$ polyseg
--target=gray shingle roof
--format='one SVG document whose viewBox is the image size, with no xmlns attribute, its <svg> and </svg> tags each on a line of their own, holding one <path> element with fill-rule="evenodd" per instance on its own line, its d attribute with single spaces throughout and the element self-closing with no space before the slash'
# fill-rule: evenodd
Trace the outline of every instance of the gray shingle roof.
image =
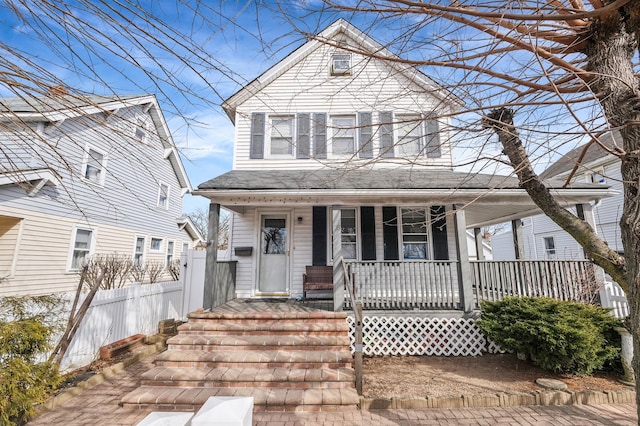
<svg viewBox="0 0 640 426">
<path fill-rule="evenodd" d="M 52 112 L 94 105 L 99 105 L 105 103 L 137 98 L 144 95 L 115 95 L 111 96 L 91 95 L 50 95 L 52 96 L 28 97 L 22 97 L 0 98 L 0 112 L 27 113 L 39 113 Z"/>
<path fill-rule="evenodd" d="M 270 190 L 313 190 L 342 189 L 346 190 L 391 189 L 491 189 L 495 188 L 508 189 L 520 189 L 516 177 L 484 174 L 474 174 L 441 170 L 400 170 L 394 169 L 358 170 L 341 170 L 323 169 L 320 170 L 234 170 L 200 184 L 197 190 L 245 190 L 249 191 Z M 575 183 L 572 188 L 596 188 L 603 189 L 602 185 Z M 548 184 L 553 187 L 560 187 L 563 182 L 549 181 Z"/>
<path fill-rule="evenodd" d="M 543 172 L 539 175 L 543 179 L 547 179 L 572 170 L 575 166 L 585 146 L 581 145 L 567 153 L 557 161 L 550 166 Z M 597 143 L 592 143 L 589 147 L 582 160 L 581 164 L 585 165 L 604 157 L 609 154 Z M 616 131 L 602 135 L 599 139 L 604 145 L 610 148 L 616 144 L 621 147 L 622 136 Z"/>
</svg>

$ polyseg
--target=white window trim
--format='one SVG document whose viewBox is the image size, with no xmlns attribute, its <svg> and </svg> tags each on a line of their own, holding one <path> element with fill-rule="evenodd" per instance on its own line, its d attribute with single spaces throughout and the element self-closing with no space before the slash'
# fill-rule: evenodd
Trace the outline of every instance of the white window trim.
<svg viewBox="0 0 640 426">
<path fill-rule="evenodd" d="M 328 114 L 327 131 L 327 159 L 348 159 L 357 157 L 360 148 L 358 138 L 358 120 L 357 113 L 344 113 Z M 348 154 L 334 154 L 333 150 L 334 144 L 334 136 L 337 129 L 333 124 L 333 118 L 353 118 L 354 127 L 353 128 L 353 139 L 354 141 L 353 152 Z"/>
<path fill-rule="evenodd" d="M 144 235 L 135 235 L 133 245 L 133 249 L 132 260 L 135 264 L 136 257 L 137 251 L 136 253 L 137 241 L 139 238 L 143 239 L 142 256 L 140 264 L 143 265 L 146 259 L 146 247 L 147 237 Z"/>
<path fill-rule="evenodd" d="M 78 230 L 85 230 L 91 232 L 91 237 L 89 251 L 88 256 L 89 258 L 93 256 L 95 252 L 95 248 L 97 239 L 97 235 L 98 229 L 87 226 L 75 225 L 72 231 L 69 245 L 68 258 L 66 270 L 69 273 L 77 273 L 80 269 L 72 269 L 73 258 L 73 254 L 75 250 L 75 243 L 77 238 L 77 234 Z"/>
<path fill-rule="evenodd" d="M 397 209 L 398 235 L 398 251 L 400 260 L 409 262 L 416 261 L 416 262 L 433 260 L 433 255 L 434 249 L 433 244 L 431 226 L 431 206 L 398 206 Z M 404 209 L 419 210 L 423 210 L 425 213 L 427 241 L 426 242 L 427 248 L 426 259 L 405 259 L 404 254 L 404 246 L 403 248 L 404 240 L 403 219 L 402 210 Z"/>
<path fill-rule="evenodd" d="M 557 249 L 555 239 L 556 238 L 553 235 L 549 236 L 543 236 L 542 239 L 543 247 L 545 255 L 545 259 L 548 260 L 552 260 L 557 259 L 557 254 L 558 256 Z M 546 243 L 549 238 L 552 243 L 553 243 L 553 249 L 548 249 Z M 553 251 L 553 253 L 549 252 Z"/>
<path fill-rule="evenodd" d="M 599 166 L 601 167 L 596 167 L 593 169 L 589 170 L 585 173 L 586 177 L 586 182 L 589 183 L 604 185 L 607 183 L 607 178 L 605 175 L 605 171 L 603 166 Z M 596 174 L 600 175 L 602 177 L 602 181 L 598 182 L 593 182 L 593 178 Z"/>
<path fill-rule="evenodd" d="M 360 213 L 360 208 L 357 206 L 342 206 L 338 208 L 341 210 L 355 210 L 355 214 L 356 240 L 356 259 L 349 259 L 349 260 L 361 261 L 361 239 L 362 241 L 361 231 L 360 220 L 361 222 Z M 331 264 L 333 261 L 333 208 L 330 208 L 327 217 L 327 224 L 329 232 L 327 246 L 327 258 Z M 341 218 L 342 220 L 342 213 Z"/>
<path fill-rule="evenodd" d="M 426 134 L 426 130 L 425 128 L 427 119 L 423 114 L 401 113 L 394 113 L 394 119 L 395 123 L 394 128 L 394 148 L 395 155 L 399 158 L 406 158 L 407 156 L 414 157 L 420 157 L 425 156 Z M 402 144 L 400 140 L 400 131 L 403 126 L 408 124 L 409 118 L 414 118 L 418 120 L 418 128 L 419 132 L 418 141 L 418 152 L 414 154 L 401 155 L 400 151 Z"/>
<path fill-rule="evenodd" d="M 157 200 L 157 208 L 164 210 L 168 210 L 169 208 L 170 201 L 171 187 L 169 184 L 162 181 L 159 181 L 158 185 Z M 166 200 L 166 205 L 162 206 L 160 203 L 160 198 L 162 187 L 163 185 L 167 187 Z"/>
<path fill-rule="evenodd" d="M 82 165 L 81 170 L 81 179 L 91 185 L 104 186 L 106 176 L 108 157 L 106 152 L 92 145 L 89 144 L 85 145 Z M 86 173 L 89 161 L 89 156 L 90 150 L 96 151 L 102 155 L 103 159 L 101 163 L 101 168 L 100 177 L 97 182 L 93 180 L 86 177 Z"/>
<path fill-rule="evenodd" d="M 148 121 L 146 117 L 137 117 L 134 127 L 133 132 L 133 136 L 134 140 L 140 143 L 147 145 L 149 144 L 149 136 Z M 142 138 L 138 138 L 137 133 L 139 129 L 143 132 Z"/>
<path fill-rule="evenodd" d="M 296 157 L 297 139 L 297 122 L 295 114 L 269 114 L 266 121 L 264 154 L 265 158 L 280 159 L 292 159 Z M 292 149 L 290 154 L 271 154 L 271 140 L 273 128 L 273 119 L 277 119 L 279 118 L 290 118 L 292 121 L 292 132 L 291 137 Z"/>
<path fill-rule="evenodd" d="M 149 242 L 150 243 L 149 248 L 149 253 L 155 253 L 153 254 L 161 253 L 163 252 L 164 240 L 163 238 L 155 237 L 150 237 Z M 160 242 L 160 246 L 157 250 L 152 248 L 152 244 L 153 240 L 159 240 Z"/>
<path fill-rule="evenodd" d="M 174 240 L 166 240 L 165 257 L 165 268 L 169 266 L 168 258 L 169 254 L 169 247 L 170 243 L 173 243 L 171 257 L 172 255 L 172 259 L 171 262 L 173 262 L 176 258 L 176 241 Z"/>
</svg>

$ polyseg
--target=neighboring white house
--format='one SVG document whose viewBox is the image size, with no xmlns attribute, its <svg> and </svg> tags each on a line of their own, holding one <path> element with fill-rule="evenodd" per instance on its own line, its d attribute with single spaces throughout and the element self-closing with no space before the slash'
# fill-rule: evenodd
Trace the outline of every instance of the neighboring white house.
<svg viewBox="0 0 640 426">
<path fill-rule="evenodd" d="M 155 96 L 73 96 L 58 88 L 48 96 L 33 98 L 0 98 L 0 295 L 31 295 L 75 291 L 78 281 L 78 270 L 88 257 L 95 254 L 119 253 L 129 256 L 137 263 L 158 262 L 166 265 L 201 238 L 190 220 L 182 214 L 182 199 L 191 187 Z"/>
<path fill-rule="evenodd" d="M 595 142 L 588 145 L 579 146 L 566 154 L 544 171 L 539 177 L 546 179 L 553 179 L 565 182 L 571 174 L 571 182 L 585 182 L 608 186 L 618 192 L 613 196 L 592 202 L 593 217 L 597 233 L 612 248 L 622 254 L 623 248 L 620 234 L 619 223 L 623 206 L 623 190 L 619 158 L 606 151 Z M 545 215 L 536 215 L 522 219 L 522 232 L 524 239 L 524 258 L 544 260 L 551 259 L 583 259 L 584 255 L 582 248 L 572 237 Z M 515 259 L 515 253 L 512 230 L 508 229 L 504 232 L 494 235 L 491 239 L 494 259 L 499 260 Z M 608 133 L 599 139 L 606 147 L 614 147 L 614 137 Z M 576 210 L 575 206 L 569 209 L 575 214 Z"/>
<path fill-rule="evenodd" d="M 306 265 L 334 265 L 334 247 L 339 247 L 348 265 L 369 269 L 372 282 L 386 279 L 384 286 L 400 278 L 400 273 L 412 274 L 405 282 L 445 279 L 447 288 L 440 293 L 452 299 L 439 307 L 457 306 L 472 309 L 467 231 L 492 223 L 522 216 L 536 209 L 515 178 L 453 171 L 449 117 L 464 103 L 415 68 L 397 61 L 397 56 L 341 18 L 226 100 L 222 105 L 236 128 L 233 170 L 201 184 L 194 192 L 233 212 L 229 248 L 232 260 L 237 261 L 236 293 L 238 297 L 301 296 Z M 586 203 L 594 197 L 606 196 L 609 189 L 588 184 L 557 190 L 568 203 Z M 357 278 L 362 284 L 365 274 L 361 268 Z M 458 288 L 465 294 L 460 303 Z"/>
</svg>

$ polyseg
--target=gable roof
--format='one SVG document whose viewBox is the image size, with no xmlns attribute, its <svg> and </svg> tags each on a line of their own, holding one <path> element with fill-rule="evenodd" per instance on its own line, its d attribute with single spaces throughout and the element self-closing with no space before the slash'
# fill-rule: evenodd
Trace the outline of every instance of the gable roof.
<svg viewBox="0 0 640 426">
<path fill-rule="evenodd" d="M 441 86 L 415 67 L 402 62 L 398 56 L 344 19 L 340 18 L 292 52 L 223 102 L 222 106 L 231 121 L 235 123 L 235 112 L 236 108 L 294 66 L 303 60 L 321 46 L 332 40 L 336 43 L 339 36 L 343 35 L 357 42 L 361 47 L 363 52 L 367 52 L 379 58 L 387 58 L 386 64 L 415 84 L 451 106 L 461 106 L 465 103 L 452 93 Z"/>
<path fill-rule="evenodd" d="M 605 158 L 610 155 L 607 151 L 602 148 L 599 143 L 591 143 L 581 160 L 580 157 L 586 145 L 579 146 L 568 152 L 559 159 L 540 174 L 540 179 L 548 179 L 572 171 L 579 160 L 582 167 L 599 160 Z M 599 137 L 599 141 L 607 147 L 612 149 L 616 146 L 620 146 L 621 136 L 618 131 L 605 134 Z"/>
<path fill-rule="evenodd" d="M 192 187 L 185 170 L 155 95 L 116 95 L 112 96 L 90 95 L 53 94 L 49 96 L 0 98 L 0 122 L 14 122 L 18 120 L 24 122 L 45 122 L 56 123 L 72 118 L 113 111 L 126 107 L 146 105 L 160 139 L 165 152 L 165 156 L 169 161 L 183 190 L 191 193 Z"/>
</svg>

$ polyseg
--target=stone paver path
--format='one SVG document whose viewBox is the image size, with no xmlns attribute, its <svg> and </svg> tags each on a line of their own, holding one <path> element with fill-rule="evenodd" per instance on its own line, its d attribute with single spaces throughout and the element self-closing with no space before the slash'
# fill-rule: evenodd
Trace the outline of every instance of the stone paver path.
<svg viewBox="0 0 640 426">
<path fill-rule="evenodd" d="M 636 406 L 632 404 L 607 405 L 543 406 L 502 408 L 462 409 L 388 410 L 325 412 L 282 413 L 272 412 L 253 413 L 254 425 L 284 426 L 305 425 L 364 425 L 369 426 L 392 425 L 562 425 L 570 426 L 579 425 L 637 425 Z M 28 425 L 136 425 L 148 414 L 150 410 L 125 409 L 117 406 L 123 395 L 138 387 L 140 375 L 151 368 L 154 357 L 149 357 L 137 363 L 93 388 L 84 392 L 51 411 L 43 413 Z"/>
</svg>

